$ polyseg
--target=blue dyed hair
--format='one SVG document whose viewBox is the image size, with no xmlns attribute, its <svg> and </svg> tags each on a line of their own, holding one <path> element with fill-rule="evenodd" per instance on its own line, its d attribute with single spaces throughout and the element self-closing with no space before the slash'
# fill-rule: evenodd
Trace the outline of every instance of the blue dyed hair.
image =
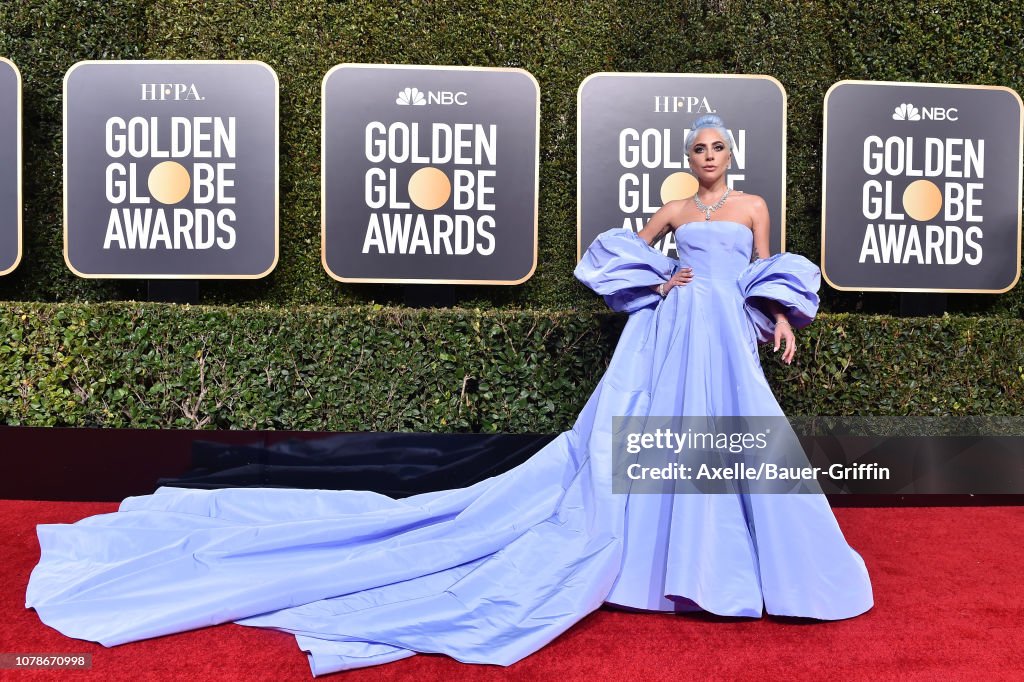
<svg viewBox="0 0 1024 682">
<path fill-rule="evenodd" d="M 718 116 L 714 114 L 708 114 L 702 116 L 695 120 L 684 142 L 684 150 L 687 155 L 691 152 L 697 135 L 701 129 L 710 128 L 715 130 L 720 133 L 732 153 L 735 147 L 733 137 L 725 126 L 724 121 Z"/>
</svg>

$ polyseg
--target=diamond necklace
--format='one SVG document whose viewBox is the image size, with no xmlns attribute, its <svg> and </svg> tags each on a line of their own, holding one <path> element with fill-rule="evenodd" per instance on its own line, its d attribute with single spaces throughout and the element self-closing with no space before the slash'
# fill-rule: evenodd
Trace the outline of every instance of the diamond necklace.
<svg viewBox="0 0 1024 682">
<path fill-rule="evenodd" d="M 696 207 L 700 210 L 704 212 L 706 221 L 710 221 L 712 212 L 721 208 L 732 190 L 728 186 L 721 198 L 714 204 L 709 206 L 703 203 L 697 194 L 694 194 L 694 202 Z"/>
</svg>

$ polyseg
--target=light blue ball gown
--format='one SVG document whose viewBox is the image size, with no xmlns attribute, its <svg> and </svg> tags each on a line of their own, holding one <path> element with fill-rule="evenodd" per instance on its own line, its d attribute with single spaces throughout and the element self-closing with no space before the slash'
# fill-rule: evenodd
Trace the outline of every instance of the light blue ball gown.
<svg viewBox="0 0 1024 682">
<path fill-rule="evenodd" d="M 518 467 L 465 488 L 420 494 L 397 500 L 373 492 L 272 489 L 194 490 L 163 487 L 151 495 L 127 498 L 117 511 L 68 524 L 38 525 L 41 558 L 30 578 L 26 600 L 44 622 L 71 637 L 113 645 L 230 621 L 293 632 L 315 675 L 402 659 L 417 652 L 441 652 L 464 662 L 509 665 L 539 649 L 603 603 L 660 611 L 700 609 L 727 616 L 787 615 L 836 620 L 856 616 L 872 607 L 871 585 L 863 560 L 845 541 L 825 497 L 819 494 L 612 494 L 612 416 L 658 414 L 783 415 L 760 368 L 756 343 L 772 339 L 774 320 L 759 307 L 765 298 L 781 302 L 795 328 L 808 324 L 817 312 L 820 270 L 800 255 L 782 253 L 750 263 L 752 233 L 744 224 L 708 220 L 678 227 L 679 260 L 666 257 L 629 230 L 614 228 L 599 235 L 576 268 L 575 275 L 629 317 L 607 370 L 573 426 Z M 693 281 L 662 298 L 648 287 L 666 280 L 683 262 L 694 268 Z"/>
</svg>

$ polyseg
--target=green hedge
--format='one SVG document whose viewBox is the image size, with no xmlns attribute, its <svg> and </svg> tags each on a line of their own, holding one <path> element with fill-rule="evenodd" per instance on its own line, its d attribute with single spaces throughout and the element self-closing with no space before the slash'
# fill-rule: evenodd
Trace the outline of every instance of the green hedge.
<svg viewBox="0 0 1024 682">
<path fill-rule="evenodd" d="M 625 317 L 610 313 L 546 313 L 529 311 L 413 310 L 379 306 L 278 308 L 185 306 L 131 303 L 80 304 L 0 303 L 0 423 L 27 425 L 325 430 L 557 432 L 569 428 L 605 369 Z M 787 367 L 765 345 L 761 362 L 786 414 L 879 415 L 1024 414 L 1024 321 L 957 316 L 911 319 L 851 314 L 829 314 L 798 334 L 799 347 L 795 363 Z"/>
<path fill-rule="evenodd" d="M 816 260 L 819 253 L 821 119 L 823 94 L 834 81 L 847 78 L 1000 84 L 1024 91 L 1024 71 L 1020 67 L 1024 15 L 1019 4 L 984 1 L 895 3 L 801 2 L 755 0 L 614 2 L 610 0 L 530 2 L 524 0 L 450 1 L 406 0 L 397 4 L 374 1 L 281 0 L 271 3 L 241 3 L 225 0 L 144 2 L 140 0 L 28 0 L 0 3 L 0 53 L 17 62 L 24 76 L 26 257 L 17 272 L 0 280 L 0 300 L 103 301 L 145 297 L 141 283 L 78 280 L 65 268 L 61 253 L 61 83 L 65 70 L 81 59 L 189 58 L 247 58 L 264 60 L 279 73 L 281 84 L 281 260 L 275 272 L 263 281 L 203 283 L 204 303 L 267 304 L 395 303 L 403 300 L 401 286 L 339 284 L 325 276 L 319 257 L 319 115 L 321 78 L 332 65 L 346 61 L 523 67 L 537 76 L 542 88 L 541 182 L 539 267 L 534 277 L 521 287 L 457 287 L 457 301 L 463 306 L 600 310 L 601 303 L 571 279 L 575 250 L 575 146 L 576 90 L 583 78 L 596 71 L 634 71 L 760 73 L 776 76 L 789 91 L 788 248 Z M 1018 317 L 1024 309 L 1021 287 L 1003 296 L 951 295 L 950 310 Z M 824 310 L 895 312 L 896 295 L 824 291 Z"/>
</svg>

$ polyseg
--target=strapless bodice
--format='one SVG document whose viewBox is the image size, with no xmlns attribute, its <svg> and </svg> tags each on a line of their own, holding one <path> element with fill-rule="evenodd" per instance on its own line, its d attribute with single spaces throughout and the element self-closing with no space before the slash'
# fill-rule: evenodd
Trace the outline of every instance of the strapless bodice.
<svg viewBox="0 0 1024 682">
<path fill-rule="evenodd" d="M 753 234 L 750 228 L 738 222 L 711 220 L 685 223 L 676 228 L 674 232 L 677 244 L 678 259 L 681 264 L 693 268 L 695 274 L 716 279 L 735 279 L 750 263 L 753 241 Z"/>
</svg>

